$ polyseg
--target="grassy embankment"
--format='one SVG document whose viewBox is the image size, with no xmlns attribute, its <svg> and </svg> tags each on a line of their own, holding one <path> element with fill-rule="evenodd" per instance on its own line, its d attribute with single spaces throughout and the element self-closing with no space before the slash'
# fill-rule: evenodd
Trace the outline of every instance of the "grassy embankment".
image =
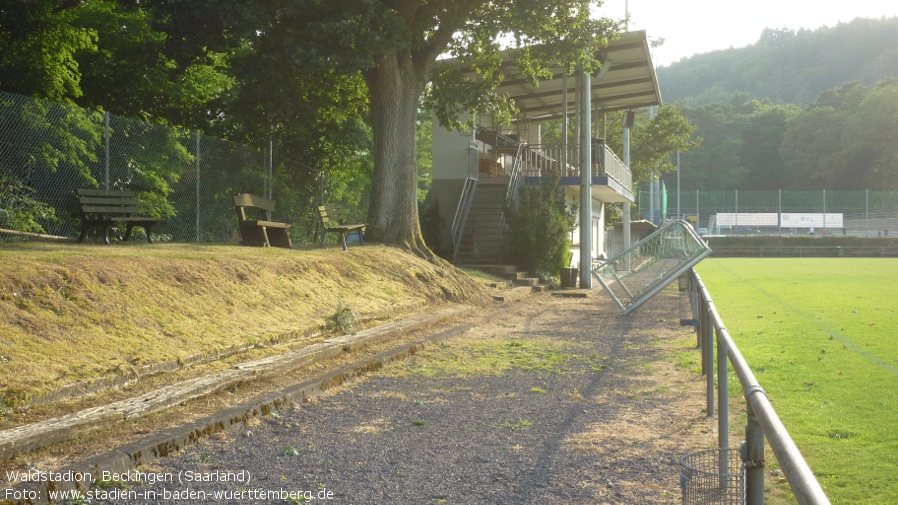
<svg viewBox="0 0 898 505">
<path fill-rule="evenodd" d="M 727 327 L 770 398 L 773 405 L 833 503 L 898 504 L 898 487 L 894 477 L 898 471 L 898 352 L 898 261 L 891 259 L 826 259 L 715 259 L 703 261 L 697 269 L 706 284 Z M 731 383 L 738 384 L 731 372 Z"/>
<path fill-rule="evenodd" d="M 481 284 L 443 261 L 428 261 L 394 248 L 378 246 L 353 247 L 347 253 L 334 248 L 297 250 L 248 248 L 228 245 L 155 244 L 95 245 L 20 243 L 0 245 L 0 416 L 68 387 L 87 388 L 99 381 L 144 374 L 160 364 L 185 364 L 248 348 L 311 338 L 341 305 L 362 314 L 382 316 L 444 302 L 480 303 L 486 298 Z"/>
</svg>

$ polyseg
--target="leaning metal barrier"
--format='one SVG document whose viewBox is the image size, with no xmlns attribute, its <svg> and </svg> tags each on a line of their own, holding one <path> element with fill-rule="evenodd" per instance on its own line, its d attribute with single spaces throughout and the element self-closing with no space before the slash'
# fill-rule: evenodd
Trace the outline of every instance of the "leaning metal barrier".
<svg viewBox="0 0 898 505">
<path fill-rule="evenodd" d="M 684 221 L 674 221 L 665 226 L 608 260 L 593 267 L 592 274 L 604 288 L 625 315 L 630 313 L 708 255 L 711 251 L 690 225 Z"/>
</svg>

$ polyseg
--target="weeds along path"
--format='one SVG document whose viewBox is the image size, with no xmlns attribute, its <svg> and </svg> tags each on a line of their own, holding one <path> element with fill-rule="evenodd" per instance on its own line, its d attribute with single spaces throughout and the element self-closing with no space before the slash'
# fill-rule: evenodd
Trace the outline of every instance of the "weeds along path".
<svg viewBox="0 0 898 505">
<path fill-rule="evenodd" d="M 369 376 L 352 381 L 316 399 L 255 420 L 243 429 L 206 440 L 143 470 L 175 475 L 192 472 L 203 476 L 245 471 L 252 479 L 250 484 L 211 479 L 189 485 L 197 501 L 236 500 L 252 491 L 259 503 L 283 503 L 291 491 L 297 503 L 325 495 L 337 503 L 680 503 L 677 461 L 686 452 L 714 446 L 716 421 L 703 415 L 703 382 L 694 368 L 698 361 L 694 334 L 677 326 L 677 294 L 667 290 L 629 317 L 622 317 L 606 298 L 564 299 L 538 294 L 507 306 L 461 336 L 433 344 L 406 361 L 396 362 Z M 142 494 L 128 503 L 166 503 L 155 498 L 184 485 L 161 482 L 138 487 Z M 91 503 L 115 503 L 94 498 Z"/>
</svg>

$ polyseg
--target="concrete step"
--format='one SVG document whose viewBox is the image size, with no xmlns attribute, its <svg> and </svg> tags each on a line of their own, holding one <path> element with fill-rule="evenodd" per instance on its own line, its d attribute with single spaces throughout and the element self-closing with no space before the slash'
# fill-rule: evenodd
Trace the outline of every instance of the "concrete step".
<svg viewBox="0 0 898 505">
<path fill-rule="evenodd" d="M 528 286 L 533 287 L 539 283 L 539 278 L 521 278 L 514 281 L 516 285 L 523 286 Z"/>
<path fill-rule="evenodd" d="M 487 273 L 499 276 L 503 276 L 506 274 L 517 272 L 518 268 L 516 266 L 490 263 L 482 263 L 480 264 L 476 264 L 466 265 L 466 267 L 481 270 Z"/>
<path fill-rule="evenodd" d="M 549 291 L 550 287 L 550 286 L 543 284 L 537 284 L 532 286 L 532 291 L 535 292 L 545 292 Z"/>
</svg>

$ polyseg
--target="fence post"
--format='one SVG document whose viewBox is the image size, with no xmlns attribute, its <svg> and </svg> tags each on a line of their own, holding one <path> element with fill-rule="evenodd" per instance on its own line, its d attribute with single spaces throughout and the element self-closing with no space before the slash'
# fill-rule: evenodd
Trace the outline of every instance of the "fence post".
<svg viewBox="0 0 898 505">
<path fill-rule="evenodd" d="M 747 423 L 745 428 L 746 440 L 742 456 L 745 463 L 745 505 L 764 505 L 764 435 L 761 426 L 753 412 L 747 397 L 746 398 Z"/>
<path fill-rule="evenodd" d="M 696 319 L 698 323 L 696 330 L 696 347 L 704 353 L 703 338 L 705 327 L 709 322 L 706 317 L 706 312 L 705 307 L 702 307 L 698 314 Z M 702 355 L 702 374 L 705 374 L 705 361 Z M 695 275 L 693 269 L 691 277 Z"/>
<path fill-rule="evenodd" d="M 733 227 L 733 231 L 735 232 L 738 227 L 739 223 L 738 222 L 739 207 L 738 196 L 738 189 L 736 189 L 735 192 L 735 223 Z"/>
<path fill-rule="evenodd" d="M 778 210 L 777 214 L 778 228 L 778 234 L 782 234 L 782 190 L 778 188 Z"/>
<path fill-rule="evenodd" d="M 728 429 L 728 359 L 726 350 L 721 348 L 721 343 L 719 339 L 715 338 L 717 343 L 718 403 L 718 446 L 721 450 L 729 448 Z M 721 460 L 721 474 L 726 473 L 723 464 L 723 460 Z M 720 335 L 716 332 L 717 336 Z"/>
<path fill-rule="evenodd" d="M 703 343 L 704 349 L 703 354 L 704 362 L 703 369 L 705 370 L 706 384 L 707 417 L 713 417 L 715 408 L 714 400 L 714 330 L 710 313 L 707 309 L 704 313 L 705 321 L 705 331 L 703 337 Z"/>
<path fill-rule="evenodd" d="M 201 163 L 200 140 L 200 131 L 195 131 L 196 141 L 196 242 L 201 242 L 200 213 L 200 167 Z"/>
<path fill-rule="evenodd" d="M 109 191 L 110 175 L 110 129 L 109 125 L 110 115 L 107 110 L 104 114 L 104 132 L 105 154 L 105 190 Z"/>
</svg>

